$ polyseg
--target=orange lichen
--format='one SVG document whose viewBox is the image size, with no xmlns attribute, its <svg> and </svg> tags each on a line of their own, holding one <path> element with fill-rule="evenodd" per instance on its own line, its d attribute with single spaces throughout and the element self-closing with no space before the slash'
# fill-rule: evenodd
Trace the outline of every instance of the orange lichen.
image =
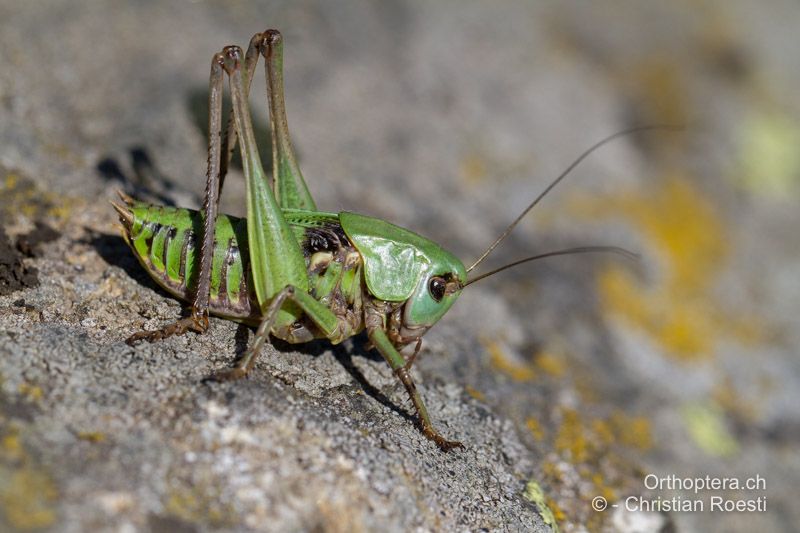
<svg viewBox="0 0 800 533">
<path fill-rule="evenodd" d="M 485 396 L 483 393 L 469 385 L 465 385 L 465 391 L 473 398 L 480 401 L 485 401 Z"/>
<path fill-rule="evenodd" d="M 220 498 L 218 487 L 208 484 L 203 480 L 193 485 L 180 485 L 172 488 L 167 494 L 164 504 L 164 508 L 167 513 L 190 523 L 207 523 L 214 527 L 229 527 L 235 522 L 234 513 L 230 506 Z"/>
<path fill-rule="evenodd" d="M 608 501 L 615 501 L 617 497 L 615 490 L 607 485 L 602 475 L 598 473 L 591 476 L 591 480 L 595 488 L 595 492 L 598 496 L 602 496 Z"/>
<path fill-rule="evenodd" d="M 566 372 L 566 365 L 563 359 L 552 353 L 546 352 L 542 352 L 535 356 L 534 360 L 536 367 L 544 373 L 552 377 L 558 378 L 563 377 Z"/>
<path fill-rule="evenodd" d="M 644 331 L 662 347 L 666 353 L 684 361 L 706 358 L 712 355 L 719 339 L 728 336 L 751 341 L 760 338 L 761 327 L 755 318 L 736 315 L 720 304 L 714 294 L 714 283 L 730 252 L 730 246 L 723 223 L 713 206 L 690 182 L 686 176 L 674 174 L 667 177 L 654 188 L 646 191 L 634 190 L 618 192 L 613 198 L 579 197 L 572 204 L 573 211 L 591 218 L 621 216 L 630 220 L 660 257 L 661 269 L 653 286 L 647 286 L 625 267 L 618 264 L 610 264 L 598 274 L 597 283 L 605 307 L 613 314 L 619 316 Z"/>
<path fill-rule="evenodd" d="M 514 361 L 503 349 L 499 343 L 495 341 L 482 341 L 482 343 L 489 353 L 491 366 L 510 377 L 512 380 L 521 382 L 533 380 L 536 376 L 535 371 L 528 365 Z"/>
<path fill-rule="evenodd" d="M 560 421 L 557 432 L 552 438 L 552 448 L 556 451 L 541 466 L 541 480 L 547 486 L 556 488 L 554 495 L 557 505 L 551 505 L 554 514 L 562 518 L 565 514 L 585 525 L 590 530 L 599 530 L 602 525 L 602 513 L 586 513 L 587 503 L 597 496 L 602 496 L 611 504 L 617 501 L 620 495 L 638 489 L 640 482 L 639 473 L 632 464 L 631 455 L 652 446 L 649 421 L 642 417 L 616 411 L 607 416 L 592 416 L 576 408 L 563 407 L 559 409 Z M 566 511 L 557 514 L 555 508 Z"/>
<path fill-rule="evenodd" d="M 55 501 L 58 495 L 56 487 L 49 473 L 40 467 L 28 452 L 17 429 L 10 426 L 0 440 L 0 513 L 13 529 L 21 531 L 42 529 L 54 525 L 56 518 Z"/>
<path fill-rule="evenodd" d="M 669 124 L 684 124 L 688 122 L 688 105 L 683 73 L 685 68 L 666 55 L 662 57 L 651 57 L 632 68 L 626 69 L 623 73 L 637 99 L 641 112 L 654 123 Z"/>
<path fill-rule="evenodd" d="M 526 485 L 522 495 L 526 499 L 536 505 L 542 519 L 555 533 L 559 533 L 558 521 L 559 519 L 556 514 L 550 506 L 551 503 L 556 503 L 550 498 L 546 497 L 543 489 L 535 479 L 530 479 Z M 558 508 L 558 514 L 563 520 L 563 513 Z"/>
<path fill-rule="evenodd" d="M 541 470 L 542 468 L 543 477 L 548 480 L 549 480 L 555 484 L 559 484 L 563 482 L 563 476 L 558 464 L 550 461 L 545 461 L 542 465 Z"/>
<path fill-rule="evenodd" d="M 28 400 L 35 403 L 42 399 L 44 394 L 42 388 L 36 385 L 32 385 L 26 382 L 21 382 L 18 388 L 19 393 L 23 396 Z"/>
<path fill-rule="evenodd" d="M 550 509 L 551 513 L 556 521 L 557 522 L 562 522 L 566 519 L 566 515 L 561 508 L 553 498 L 547 498 L 546 500 L 548 508 Z"/>
<path fill-rule="evenodd" d="M 488 175 L 488 168 L 486 160 L 477 153 L 470 153 L 461 161 L 460 168 L 460 173 L 463 180 L 470 185 L 475 185 L 484 181 Z"/>
<path fill-rule="evenodd" d="M 726 377 L 722 382 L 717 384 L 712 392 L 711 397 L 714 403 L 722 408 L 725 412 L 746 422 L 755 422 L 757 415 L 757 410 L 755 405 L 743 397 L 738 391 L 729 377 Z"/>
<path fill-rule="evenodd" d="M 575 409 L 565 409 L 561 410 L 563 419 L 555 440 L 555 447 L 561 454 L 574 463 L 578 463 L 586 461 L 589 455 L 589 448 L 591 444 L 587 437 L 586 431 L 579 414 Z"/>
<path fill-rule="evenodd" d="M 541 441 L 544 437 L 544 431 L 540 423 L 534 418 L 530 417 L 526 419 L 526 425 L 529 430 L 535 439 Z"/>
<path fill-rule="evenodd" d="M 30 219 L 36 219 L 44 216 L 56 218 L 62 221 L 66 220 L 72 213 L 85 204 L 85 200 L 76 197 L 61 195 L 48 191 L 40 189 L 34 181 L 14 172 L 6 172 L 0 184 L 0 217 L 4 214 L 21 214 Z M 10 209 L 13 205 L 13 213 Z"/>
<path fill-rule="evenodd" d="M 591 422 L 591 431 L 598 445 L 607 446 L 611 445 L 615 440 L 615 435 L 608 421 L 599 419 L 596 419 Z"/>
<path fill-rule="evenodd" d="M 92 443 L 101 443 L 106 440 L 106 436 L 104 433 L 95 431 L 82 431 L 78 432 L 76 436 L 80 439 Z"/>
<path fill-rule="evenodd" d="M 581 416 L 578 410 L 570 408 L 561 408 L 562 421 L 555 439 L 555 448 L 565 459 L 569 459 L 573 463 L 589 462 L 602 456 L 609 450 L 619 446 L 644 450 L 650 449 L 653 444 L 650 421 L 644 417 L 629 415 L 621 411 L 617 411 L 607 418 L 596 418 L 587 420 Z M 532 419 L 528 419 L 529 428 Z"/>
<path fill-rule="evenodd" d="M 23 453 L 21 442 L 19 436 L 16 432 L 11 432 L 3 437 L 1 443 L 3 458 L 12 461 L 19 461 L 22 457 L 22 451 Z"/>
<path fill-rule="evenodd" d="M 653 448 L 652 426 L 650 420 L 641 416 L 630 416 L 620 411 L 616 411 L 612 416 L 610 421 L 613 427 L 613 431 L 619 441 L 622 445 L 636 448 L 645 451 Z"/>
<path fill-rule="evenodd" d="M 19 180 L 19 176 L 14 173 L 8 173 L 5 177 L 3 185 L 3 189 L 10 190 L 15 189 Z"/>
</svg>

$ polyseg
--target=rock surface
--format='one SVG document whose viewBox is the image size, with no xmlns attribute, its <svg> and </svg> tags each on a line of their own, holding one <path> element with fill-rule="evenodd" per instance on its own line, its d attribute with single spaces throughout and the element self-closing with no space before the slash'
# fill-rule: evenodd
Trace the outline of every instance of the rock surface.
<svg viewBox="0 0 800 533">
<path fill-rule="evenodd" d="M 800 86 L 796 6 L 788 0 L 763 6 L 743 1 L 695 4 L 475 2 L 397 2 L 185 3 L 5 3 L 0 6 L 3 76 L 0 80 L 0 530 L 292 531 L 455 530 L 570 531 L 791 531 L 800 518 L 792 493 L 800 478 L 798 387 L 800 224 L 800 108 L 795 97 Z M 592 155 L 522 223 L 487 262 L 495 266 L 532 253 L 585 244 L 617 244 L 640 251 L 642 262 L 632 267 L 613 257 L 587 255 L 530 264 L 469 287 L 451 313 L 430 332 L 414 374 L 437 426 L 467 449 L 444 455 L 417 431 L 403 390 L 361 337 L 334 348 L 325 343 L 267 348 L 249 379 L 230 384 L 205 384 L 202 379 L 240 355 L 252 336 L 247 328 L 214 318 L 210 332 L 132 348 L 122 342 L 133 332 L 175 320 L 182 307 L 155 287 L 119 237 L 109 202 L 118 188 L 164 203 L 198 207 L 204 182 L 207 79 L 211 54 L 272 26 L 284 32 L 288 116 L 304 173 L 321 208 L 374 214 L 428 236 L 470 261 L 582 150 L 614 131 L 638 124 L 683 124 L 685 129 L 629 136 Z M 765 479 L 765 488 L 699 491 L 644 487 L 646 474 Z M 703 512 L 626 512 L 626 497 L 704 502 Z M 712 495 L 738 501 L 767 497 L 766 512 L 711 513 Z M 227 181 L 222 211 L 242 215 L 244 186 L 236 170 Z M 261 68 L 252 95 L 259 131 L 266 131 Z M 590 505 L 597 496 L 616 506 L 599 513 Z"/>
</svg>

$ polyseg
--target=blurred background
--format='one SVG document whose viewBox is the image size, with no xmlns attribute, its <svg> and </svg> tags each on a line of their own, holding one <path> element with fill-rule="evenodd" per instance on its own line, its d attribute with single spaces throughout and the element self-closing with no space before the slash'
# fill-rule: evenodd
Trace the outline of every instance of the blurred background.
<svg viewBox="0 0 800 533">
<path fill-rule="evenodd" d="M 88 337 L 99 351 L 91 364 L 105 366 L 104 354 L 126 352 L 121 340 L 147 319 L 150 328 L 177 314 L 177 303 L 165 304 L 117 238 L 109 202 L 117 188 L 157 202 L 197 208 L 202 200 L 206 157 L 208 76 L 211 56 L 229 43 L 245 47 L 253 33 L 275 27 L 284 33 L 288 119 L 301 167 L 320 208 L 327 211 L 352 210 L 384 218 L 434 239 L 469 264 L 539 192 L 586 148 L 611 133 L 636 125 L 681 125 L 680 131 L 650 131 L 624 137 L 591 155 L 531 213 L 483 265 L 484 270 L 529 255 L 571 246 L 618 244 L 641 254 L 639 263 L 595 255 L 554 258 L 510 270 L 470 287 L 450 314 L 428 334 L 418 369 L 423 379 L 504 421 L 526 463 L 516 469 L 508 493 L 563 531 L 793 531 L 800 518 L 793 494 L 800 479 L 800 364 L 796 355 L 800 341 L 800 102 L 800 8 L 795 1 L 559 2 L 388 1 L 384 2 L 236 2 L 0 2 L 0 223 L 4 292 L 0 297 L 0 376 L 4 447 L 0 455 L 0 523 L 13 530 L 110 528 L 217 529 L 312 528 L 273 501 L 264 513 L 273 521 L 245 521 L 246 496 L 177 496 L 140 466 L 150 460 L 127 449 L 122 434 L 135 435 L 139 419 L 76 434 L 69 416 L 93 417 L 95 398 L 80 387 L 65 388 L 45 361 L 30 364 L 28 354 L 67 353 Z M 432 517 L 406 502 L 383 515 L 359 504 L 378 488 L 364 480 L 364 494 L 339 503 L 365 512 L 360 529 L 499 529 L 510 524 Z M 649 475 L 765 479 L 765 489 L 708 491 L 648 490 L 642 481 Z M 598 495 L 617 505 L 630 495 L 705 501 L 706 512 L 627 512 L 623 505 L 597 513 L 589 503 Z M 259 68 L 251 91 L 265 164 L 269 161 L 264 72 Z M 104 467 L 126 459 L 140 474 L 124 489 L 102 492 Z M 764 512 L 708 512 L 711 495 L 733 500 L 767 499 Z M 222 211 L 243 215 L 244 186 L 237 169 L 226 182 Z M 95 445 L 75 450 L 74 460 L 109 465 L 87 473 L 57 461 L 68 447 L 70 432 Z M 212 341 L 188 339 L 169 344 L 176 353 L 214 351 Z M 320 513 L 321 530 L 342 528 L 338 512 Z M 214 326 L 232 347 L 237 326 L 216 320 Z M 48 418 L 49 407 L 68 403 L 72 412 L 61 422 Z M 143 379 L 122 369 L 109 374 L 109 384 Z M 137 308 L 117 308 L 132 292 L 145 301 Z M 290 389 L 304 379 L 302 366 L 286 379 Z M 184 453 L 180 438 L 157 444 Z M 423 490 L 416 501 L 445 506 Z M 223 511 L 202 513 L 227 497 Z M 38 324 L 37 338 L 25 336 L 32 321 Z"/>
</svg>

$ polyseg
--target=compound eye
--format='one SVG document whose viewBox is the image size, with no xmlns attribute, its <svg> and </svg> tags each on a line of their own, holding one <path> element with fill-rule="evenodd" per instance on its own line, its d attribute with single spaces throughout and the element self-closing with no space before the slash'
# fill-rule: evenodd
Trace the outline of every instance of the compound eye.
<svg viewBox="0 0 800 533">
<path fill-rule="evenodd" d="M 441 301 L 445 294 L 446 284 L 445 280 L 441 277 L 433 277 L 429 283 L 429 291 L 433 299 L 437 302 Z"/>
</svg>

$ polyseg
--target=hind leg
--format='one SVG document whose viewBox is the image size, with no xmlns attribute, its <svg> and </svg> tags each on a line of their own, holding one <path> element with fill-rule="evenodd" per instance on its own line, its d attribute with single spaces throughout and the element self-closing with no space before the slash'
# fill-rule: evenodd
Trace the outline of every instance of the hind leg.
<svg viewBox="0 0 800 533">
<path fill-rule="evenodd" d="M 127 345 L 133 345 L 142 340 L 152 343 L 174 335 L 182 335 L 189 331 L 193 331 L 198 333 L 202 333 L 206 331 L 208 327 L 208 317 L 203 317 L 197 318 L 194 316 L 188 316 L 154 331 L 144 331 L 138 332 L 128 337 L 125 341 Z"/>
<path fill-rule="evenodd" d="M 155 331 L 142 331 L 130 336 L 125 342 L 130 345 L 142 340 L 153 342 L 175 335 L 182 335 L 189 331 L 204 333 L 209 328 L 208 310 L 214 248 L 215 229 L 221 185 L 220 170 L 222 155 L 221 138 L 222 122 L 223 68 L 221 54 L 216 54 L 212 60 L 209 88 L 209 136 L 207 176 L 204 205 L 202 210 L 203 222 L 203 232 L 199 258 L 200 268 L 194 291 L 194 297 L 190 316 L 167 325 Z"/>
</svg>

